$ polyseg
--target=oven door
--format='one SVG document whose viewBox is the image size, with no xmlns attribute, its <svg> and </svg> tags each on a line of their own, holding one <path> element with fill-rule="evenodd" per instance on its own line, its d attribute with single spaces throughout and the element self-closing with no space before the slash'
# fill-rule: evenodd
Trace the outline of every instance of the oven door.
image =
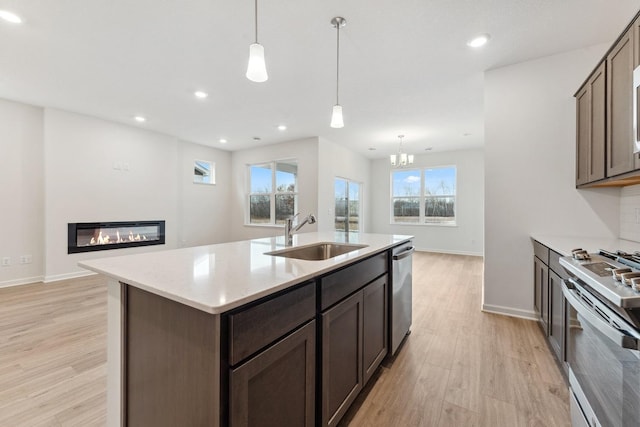
<svg viewBox="0 0 640 427">
<path fill-rule="evenodd" d="M 640 334 L 615 313 L 591 294 L 579 283 L 571 279 L 563 284 L 563 293 L 567 301 L 567 360 L 570 370 L 570 381 L 573 393 L 590 426 L 637 427 L 640 421 L 640 353 L 638 349 L 640 341 Z"/>
</svg>

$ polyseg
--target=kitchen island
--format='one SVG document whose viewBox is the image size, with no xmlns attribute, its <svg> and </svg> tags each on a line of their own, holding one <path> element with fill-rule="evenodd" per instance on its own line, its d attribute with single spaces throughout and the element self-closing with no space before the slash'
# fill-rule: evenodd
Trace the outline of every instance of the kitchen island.
<svg viewBox="0 0 640 427">
<path fill-rule="evenodd" d="M 304 260 L 266 254 L 285 249 L 284 236 L 86 261 L 78 265 L 108 276 L 108 425 L 252 425 L 256 420 L 299 420 L 298 425 L 336 425 L 388 351 L 390 249 L 411 241 L 411 236 L 350 233 L 317 232 L 294 235 L 294 248 L 322 242 L 335 242 L 361 245 L 350 252 L 323 260 Z"/>
</svg>

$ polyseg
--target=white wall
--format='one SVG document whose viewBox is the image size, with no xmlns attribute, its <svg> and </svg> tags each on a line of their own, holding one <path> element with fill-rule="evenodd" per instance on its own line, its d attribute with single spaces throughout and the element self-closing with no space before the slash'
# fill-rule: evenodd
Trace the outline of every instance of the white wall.
<svg viewBox="0 0 640 427">
<path fill-rule="evenodd" d="M 372 228 L 375 233 L 409 234 L 415 236 L 414 244 L 418 250 L 473 255 L 483 255 L 483 235 L 484 163 L 482 150 L 463 150 L 457 151 L 416 155 L 414 165 L 419 168 L 434 166 L 457 166 L 457 187 L 456 210 L 457 223 L 456 227 L 425 225 L 404 225 L 390 224 L 391 167 L 387 158 L 373 161 L 371 173 L 372 177 L 371 184 L 374 189 L 372 196 Z"/>
<path fill-rule="evenodd" d="M 633 186 L 625 187 L 621 188 L 620 207 L 620 238 L 640 242 L 640 185 L 635 185 Z"/>
<path fill-rule="evenodd" d="M 533 250 L 530 238 L 531 233 L 571 236 L 619 237 L 619 189 L 575 190 L 575 102 L 573 95 L 597 63 L 609 46 L 604 44 L 585 49 L 577 50 L 485 72 L 485 261 L 483 306 L 485 310 L 533 318 Z"/>
<path fill-rule="evenodd" d="M 301 214 L 318 213 L 318 138 L 310 138 L 233 152 L 231 156 L 232 168 L 230 209 L 232 213 L 230 222 L 231 240 L 241 240 L 279 235 L 283 234 L 283 226 L 267 226 L 245 225 L 245 217 L 247 197 L 247 165 L 252 164 L 277 160 L 298 159 L 298 209 Z M 306 225 L 302 232 L 317 231 L 317 223 L 313 225 Z M 224 182 L 220 182 L 220 185 L 229 185 Z"/>
<path fill-rule="evenodd" d="M 318 231 L 332 231 L 336 228 L 334 223 L 335 195 L 335 177 L 344 178 L 361 183 L 361 212 L 360 225 L 362 232 L 370 232 L 371 228 L 371 218 L 370 220 L 372 186 L 370 185 L 371 169 L 371 161 L 363 156 L 323 138 L 319 138 L 318 181 Z"/>
<path fill-rule="evenodd" d="M 42 279 L 44 262 L 44 221 L 43 198 L 44 185 L 43 176 L 43 109 L 23 104 L 0 100 L 0 184 L 0 198 L 2 207 L 0 209 L 0 258 L 10 257 L 10 266 L 0 267 L 0 287 L 13 284 L 34 282 Z M 28 264 L 19 264 L 22 255 L 31 255 L 32 262 Z"/>
<path fill-rule="evenodd" d="M 181 141 L 178 145 L 181 164 L 179 170 L 178 199 L 176 203 L 179 207 L 178 216 L 179 231 L 178 240 L 179 247 L 188 247 L 216 243 L 228 242 L 231 237 L 229 224 L 230 218 L 229 203 L 231 186 L 229 182 L 231 175 L 231 153 L 198 144 Z M 216 185 L 197 184 L 193 184 L 193 168 L 195 160 L 203 160 L 215 162 Z"/>
<path fill-rule="evenodd" d="M 45 109 L 45 248 L 46 254 L 45 281 L 55 280 L 85 273 L 76 265 L 79 260 L 122 255 L 228 241 L 229 212 L 226 208 L 229 195 L 228 183 L 230 174 L 228 153 L 212 148 L 179 141 L 173 137 L 134 127 L 52 109 Z M 67 254 L 66 244 L 67 223 L 78 222 L 156 220 L 166 220 L 166 244 L 162 245 L 75 254 Z M 221 185 L 209 186 L 193 183 L 193 163 L 195 159 L 215 161 L 217 167 L 216 176 Z"/>
</svg>

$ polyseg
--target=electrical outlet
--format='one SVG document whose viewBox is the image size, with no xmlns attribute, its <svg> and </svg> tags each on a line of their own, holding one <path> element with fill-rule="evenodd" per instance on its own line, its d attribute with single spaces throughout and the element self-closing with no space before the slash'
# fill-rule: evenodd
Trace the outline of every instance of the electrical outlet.
<svg viewBox="0 0 640 427">
<path fill-rule="evenodd" d="M 3 257 L 2 260 L 2 266 L 10 266 L 11 264 L 11 258 L 9 257 Z"/>
<path fill-rule="evenodd" d="M 32 255 L 24 255 L 20 256 L 20 264 L 28 264 L 32 263 Z"/>
</svg>

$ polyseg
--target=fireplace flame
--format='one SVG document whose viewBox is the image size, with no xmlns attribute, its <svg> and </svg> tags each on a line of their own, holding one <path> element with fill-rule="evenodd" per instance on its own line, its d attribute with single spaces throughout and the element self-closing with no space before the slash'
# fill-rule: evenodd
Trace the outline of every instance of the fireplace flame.
<svg viewBox="0 0 640 427">
<path fill-rule="evenodd" d="M 146 236 L 140 236 L 139 233 L 135 235 L 133 233 L 130 229 L 128 236 L 126 238 L 122 238 L 118 230 L 116 230 L 116 234 L 115 239 L 112 239 L 110 235 L 107 234 L 100 230 L 97 238 L 92 237 L 90 241 L 90 245 L 101 245 L 122 243 L 139 241 L 143 241 L 147 240 Z"/>
</svg>

